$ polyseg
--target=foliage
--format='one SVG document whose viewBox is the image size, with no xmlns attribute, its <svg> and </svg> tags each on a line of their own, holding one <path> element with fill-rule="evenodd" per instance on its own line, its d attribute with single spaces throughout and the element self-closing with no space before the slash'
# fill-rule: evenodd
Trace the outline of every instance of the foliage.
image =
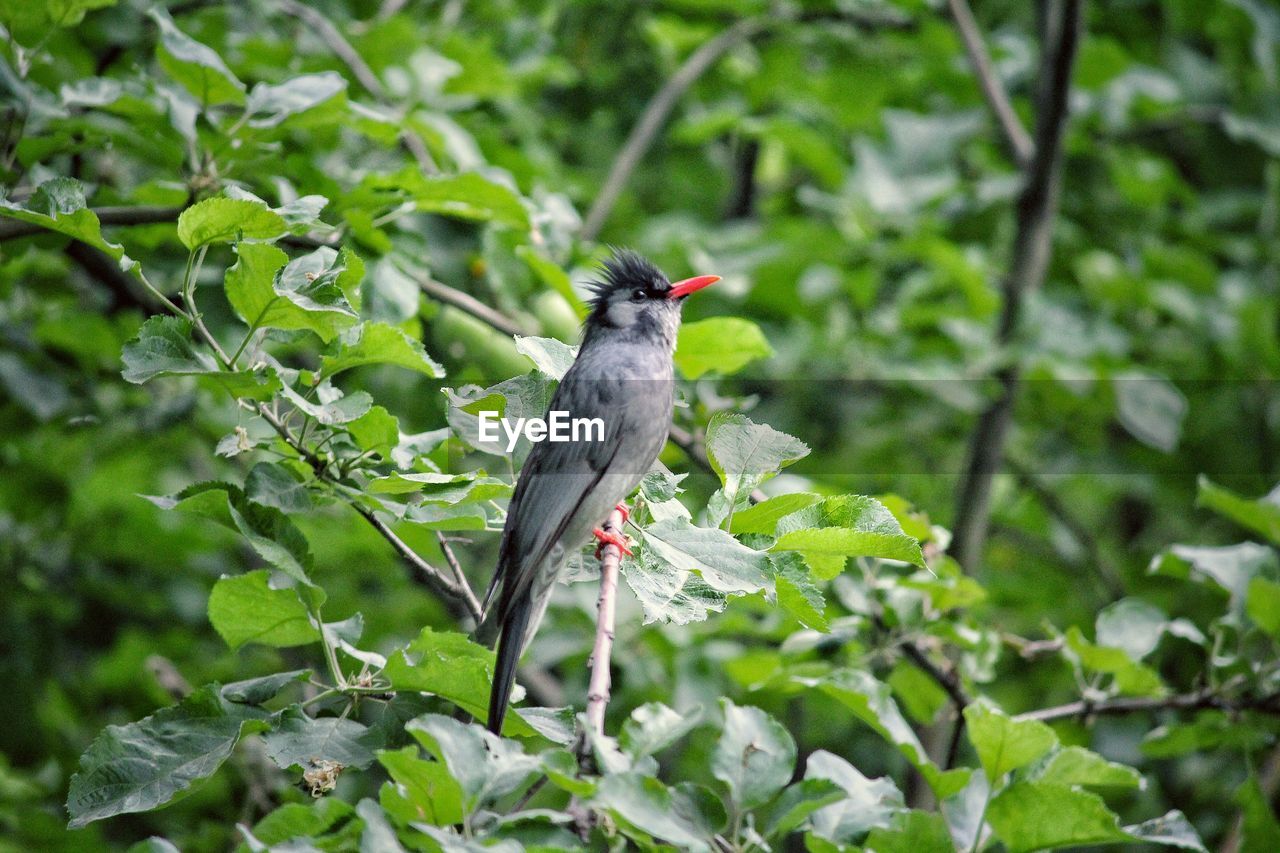
<svg viewBox="0 0 1280 853">
<path fill-rule="evenodd" d="M 239 4 L 0 0 L 7 129 L 0 152 L 0 385 L 4 680 L 14 715 L 0 735 L 0 849 L 367 850 L 598 849 L 1027 850 L 1143 842 L 1196 850 L 1230 837 L 1247 849 L 1272 850 L 1280 693 L 1280 501 L 1272 377 L 1279 366 L 1277 14 L 1260 2 L 1092 5 L 1074 74 L 1053 260 L 1013 343 L 995 337 L 1020 182 L 940 3 L 722 4 L 256 2 Z M 502 739 L 481 727 L 494 655 L 468 636 L 527 442 L 510 452 L 478 439 L 476 411 L 539 416 L 570 360 L 586 282 L 606 247 L 581 238 L 582 220 L 654 92 L 737 14 L 759 16 L 692 85 L 608 218 L 603 237 L 643 249 L 673 276 L 714 271 L 725 281 L 690 302 L 676 360 L 682 378 L 675 437 L 637 495 L 605 737 L 581 726 L 595 609 L 594 560 L 574 559 L 529 656 Z M 948 555 L 951 494 L 976 416 L 999 392 L 989 379 L 1016 362 L 1024 377 L 984 560 L 964 568 Z M 1024 120 L 1036 113 L 1038 26 L 1028 3 L 983 9 L 997 68 Z"/>
</svg>

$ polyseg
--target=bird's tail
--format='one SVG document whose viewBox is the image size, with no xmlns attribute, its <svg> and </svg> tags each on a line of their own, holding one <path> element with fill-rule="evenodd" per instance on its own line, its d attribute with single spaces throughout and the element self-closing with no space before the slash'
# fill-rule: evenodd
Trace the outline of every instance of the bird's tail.
<svg viewBox="0 0 1280 853">
<path fill-rule="evenodd" d="M 502 727 L 515 679 L 517 666 L 525 644 L 527 629 L 534 603 L 525 594 L 513 603 L 502 621 L 501 631 L 496 650 L 496 664 L 490 696 L 487 727 L 494 734 L 501 735 Z"/>
</svg>

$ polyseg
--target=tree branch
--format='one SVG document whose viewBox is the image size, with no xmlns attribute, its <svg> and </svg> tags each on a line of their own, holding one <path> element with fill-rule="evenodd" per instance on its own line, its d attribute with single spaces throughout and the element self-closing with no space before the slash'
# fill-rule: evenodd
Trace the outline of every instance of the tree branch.
<svg viewBox="0 0 1280 853">
<path fill-rule="evenodd" d="M 106 206 L 91 209 L 102 225 L 136 225 L 165 223 L 175 221 L 184 208 L 165 206 Z M 38 234 L 47 230 L 40 225 L 9 218 L 0 218 L 0 242 Z"/>
<path fill-rule="evenodd" d="M 588 687 L 588 698 L 586 712 L 587 724 L 596 734 L 603 735 L 605 711 L 610 697 L 611 677 L 610 673 L 611 651 L 613 646 L 619 569 L 622 554 L 617 545 L 608 544 L 603 547 L 601 561 L 600 593 L 598 600 L 597 626 L 594 646 L 589 666 L 591 670 Z M 624 524 L 622 512 L 615 508 L 604 525 L 605 532 L 622 533 Z"/>
<path fill-rule="evenodd" d="M 696 49 L 651 99 L 613 163 L 605 183 L 587 215 L 581 234 L 583 241 L 594 240 L 607 220 L 632 173 L 646 153 L 675 105 L 690 86 L 733 46 L 761 30 L 765 23 L 756 17 L 738 21 Z"/>
<path fill-rule="evenodd" d="M 1009 272 L 1003 283 L 1003 305 L 995 342 L 1004 348 L 1014 340 L 1019 328 L 1024 297 L 1043 283 L 1050 258 L 1061 171 L 1061 144 L 1067 120 L 1070 78 L 1081 33 L 1081 0 L 1056 0 L 1058 10 L 1055 36 L 1047 36 L 1044 44 L 1034 154 L 1025 171 L 1024 185 L 1018 200 L 1016 230 Z M 1001 369 L 996 375 L 1001 392 L 980 417 L 972 436 L 960 486 L 950 554 L 966 569 L 972 569 L 982 553 L 988 531 L 992 482 L 1001 465 L 1019 385 L 1020 369 L 1015 365 Z"/>
<path fill-rule="evenodd" d="M 1015 112 L 1005 88 L 994 67 L 981 32 L 966 0 L 947 0 L 950 12 L 964 46 L 969 61 L 987 103 L 1001 129 L 1019 167 L 1024 169 L 1030 162 L 1034 154 L 1034 143 Z"/>
<path fill-rule="evenodd" d="M 1197 693 L 1160 697 L 1120 697 L 1092 702 L 1082 700 L 1058 706 L 1027 712 L 1016 716 L 1016 720 L 1037 720 L 1042 722 L 1074 717 L 1090 717 L 1165 710 L 1193 710 L 1216 709 L 1228 711 L 1240 711 L 1251 710 L 1280 715 L 1280 692 L 1258 697 L 1248 696 L 1230 699 L 1214 691 L 1202 691 Z"/>
<path fill-rule="evenodd" d="M 422 292 L 430 298 L 456 308 L 488 325 L 503 334 L 510 335 L 528 335 L 533 333 L 521 324 L 467 293 L 439 282 L 427 276 L 401 270 L 415 280 Z"/>
<path fill-rule="evenodd" d="M 356 50 L 331 21 L 318 11 L 296 0 L 279 0 L 279 8 L 286 14 L 299 20 L 312 30 L 348 68 L 359 84 L 384 106 L 392 106 L 387 90 L 381 81 Z M 421 137 L 411 129 L 405 128 L 401 132 L 401 142 L 418 163 L 422 171 L 431 174 L 437 173 L 439 169 Z"/>
</svg>

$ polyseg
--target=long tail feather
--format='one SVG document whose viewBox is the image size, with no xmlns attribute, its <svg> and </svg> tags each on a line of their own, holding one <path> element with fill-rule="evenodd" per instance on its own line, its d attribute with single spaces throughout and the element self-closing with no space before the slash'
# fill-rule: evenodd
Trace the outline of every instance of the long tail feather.
<svg viewBox="0 0 1280 853">
<path fill-rule="evenodd" d="M 521 596 L 521 601 L 512 604 L 503 621 L 496 652 L 496 664 L 489 702 L 487 727 L 492 733 L 500 735 L 515 678 L 517 665 L 522 653 L 528 624 L 532 609 L 532 603 L 527 596 Z"/>
</svg>

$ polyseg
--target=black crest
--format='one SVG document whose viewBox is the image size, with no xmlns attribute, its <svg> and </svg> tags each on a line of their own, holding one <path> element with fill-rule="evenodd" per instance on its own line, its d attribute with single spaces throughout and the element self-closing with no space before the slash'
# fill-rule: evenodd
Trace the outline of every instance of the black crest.
<svg viewBox="0 0 1280 853">
<path fill-rule="evenodd" d="M 630 290 L 641 288 L 652 292 L 655 297 L 660 296 L 671 287 L 669 281 L 655 265 L 638 253 L 630 249 L 614 248 L 612 257 L 602 263 L 602 278 L 588 284 L 594 295 L 589 301 L 593 312 L 603 311 L 611 295 L 621 290 Z"/>
</svg>

